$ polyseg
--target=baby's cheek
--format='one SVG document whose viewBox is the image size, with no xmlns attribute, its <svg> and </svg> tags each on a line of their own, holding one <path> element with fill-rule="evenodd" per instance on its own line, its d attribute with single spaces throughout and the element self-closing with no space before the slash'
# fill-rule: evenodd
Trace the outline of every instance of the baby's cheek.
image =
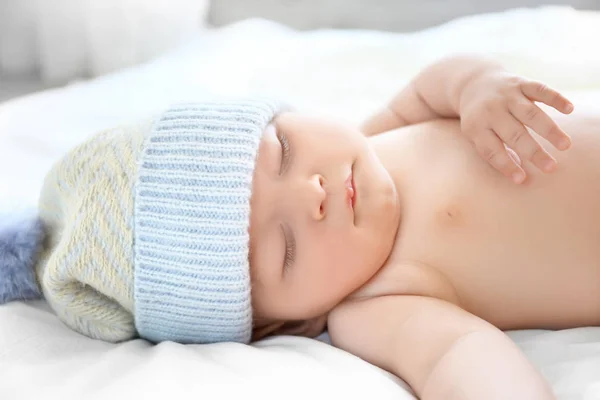
<svg viewBox="0 0 600 400">
<path fill-rule="evenodd" d="M 328 274 L 333 276 L 339 282 L 341 274 L 342 278 L 352 278 L 353 272 L 362 265 L 369 259 L 364 243 L 357 237 L 353 237 L 350 235 L 334 235 L 321 241 L 318 250 L 322 260 L 326 260 L 327 270 Z"/>
<path fill-rule="evenodd" d="M 344 235 L 333 231 L 330 235 L 324 235 L 320 238 L 316 238 L 315 242 L 318 243 L 319 252 L 323 257 L 331 259 L 339 259 L 345 257 L 351 250 L 351 245 L 348 241 L 348 238 Z"/>
</svg>

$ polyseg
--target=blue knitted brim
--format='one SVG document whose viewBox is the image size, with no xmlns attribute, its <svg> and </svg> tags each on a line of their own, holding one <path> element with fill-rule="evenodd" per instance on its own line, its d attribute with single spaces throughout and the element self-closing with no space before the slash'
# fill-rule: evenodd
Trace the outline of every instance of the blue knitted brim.
<svg viewBox="0 0 600 400">
<path fill-rule="evenodd" d="M 266 100 L 188 104 L 173 106 L 161 115 L 149 136 L 140 162 L 135 197 L 134 229 L 135 273 L 134 279 L 135 323 L 140 336 L 154 342 L 169 340 L 184 343 L 207 343 L 231 341 L 249 343 L 252 332 L 252 317 L 249 269 L 249 223 L 252 180 L 260 138 L 266 126 L 278 111 L 278 103 Z"/>
</svg>

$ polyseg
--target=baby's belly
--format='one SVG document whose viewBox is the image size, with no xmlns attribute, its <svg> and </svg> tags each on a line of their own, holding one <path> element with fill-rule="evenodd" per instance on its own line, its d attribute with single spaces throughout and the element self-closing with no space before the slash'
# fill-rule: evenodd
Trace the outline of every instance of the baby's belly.
<svg viewBox="0 0 600 400">
<path fill-rule="evenodd" d="M 399 239 L 401 257 L 420 262 L 439 271 L 454 288 L 462 307 L 503 329 L 534 328 L 561 328 L 584 325 L 600 325 L 600 162 L 600 134 L 595 139 L 572 132 L 574 143 L 570 152 L 557 154 L 559 170 L 549 175 L 540 173 L 529 165 L 525 165 L 529 178 L 526 184 L 518 186 L 492 169 L 476 154 L 471 145 L 458 137 L 458 124 L 446 123 L 432 128 L 431 138 L 422 139 L 423 156 L 435 161 L 423 167 L 423 174 L 415 184 L 414 194 L 407 199 Z M 447 136 L 435 135 L 435 129 L 443 129 Z"/>
</svg>

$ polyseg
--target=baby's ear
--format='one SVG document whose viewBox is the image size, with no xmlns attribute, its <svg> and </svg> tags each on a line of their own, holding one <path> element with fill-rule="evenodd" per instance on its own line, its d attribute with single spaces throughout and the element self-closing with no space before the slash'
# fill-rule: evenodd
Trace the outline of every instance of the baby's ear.
<svg viewBox="0 0 600 400">
<path fill-rule="evenodd" d="M 306 320 L 302 320 L 282 322 L 273 322 L 260 327 L 256 327 L 253 334 L 253 340 L 259 340 L 267 336 L 284 335 L 302 336 L 312 338 L 316 337 L 324 331 L 327 323 L 327 315 L 322 316 Z"/>
</svg>

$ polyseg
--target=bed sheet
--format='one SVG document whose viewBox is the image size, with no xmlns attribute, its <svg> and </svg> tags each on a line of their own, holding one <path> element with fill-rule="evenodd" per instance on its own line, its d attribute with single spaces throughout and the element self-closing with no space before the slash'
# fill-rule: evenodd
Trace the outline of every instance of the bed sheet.
<svg viewBox="0 0 600 400">
<path fill-rule="evenodd" d="M 44 173 L 66 150 L 101 129 L 138 120 L 176 101 L 191 101 L 217 96 L 264 94 L 280 97 L 301 109 L 332 114 L 355 124 L 384 102 L 424 65 L 446 54 L 460 51 L 485 52 L 501 59 L 511 70 L 540 79 L 579 98 L 600 99 L 600 53 L 597 49 L 597 39 L 600 35 L 600 13 L 576 11 L 565 7 L 546 7 L 462 18 L 438 27 L 410 34 L 397 34 L 369 31 L 322 31 L 298 32 L 264 20 L 245 21 L 223 29 L 200 33 L 181 47 L 152 62 L 89 81 L 85 81 L 0 104 L 0 210 L 5 211 L 34 207 Z M 288 337 L 271 338 L 249 346 L 228 343 L 204 346 L 183 346 L 168 342 L 154 347 L 142 340 L 116 345 L 91 340 L 66 329 L 42 302 L 8 304 L 0 308 L 0 399 L 139 398 L 154 394 L 179 398 L 327 398 L 413 399 L 404 382 L 351 355 L 329 346 L 325 334 L 318 340 Z M 600 399 L 600 328 L 582 328 L 562 331 L 517 331 L 509 334 L 548 379 L 560 399 Z"/>
</svg>

